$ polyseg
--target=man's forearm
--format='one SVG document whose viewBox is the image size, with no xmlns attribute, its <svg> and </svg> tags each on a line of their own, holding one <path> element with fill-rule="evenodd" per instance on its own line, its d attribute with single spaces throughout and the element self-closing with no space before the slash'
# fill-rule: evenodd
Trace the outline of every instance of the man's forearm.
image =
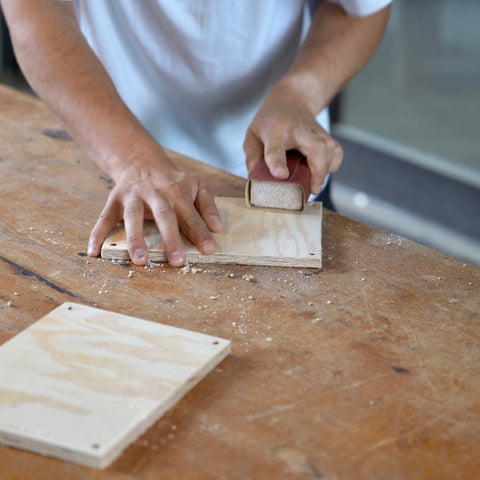
<svg viewBox="0 0 480 480">
<path fill-rule="evenodd" d="M 86 42 L 75 20 L 72 3 L 54 0 L 0 0 L 10 29 L 13 43 L 20 66 L 32 87 L 65 124 L 70 133 L 104 171 L 115 177 L 119 175 L 127 159 L 120 157 L 127 152 L 133 152 L 132 148 L 140 137 L 145 144 L 154 143 L 140 124 L 123 103 L 107 73 Z"/>
<path fill-rule="evenodd" d="M 289 71 L 279 83 L 279 87 L 285 86 L 295 89 L 311 108 L 314 114 L 318 113 L 329 104 L 332 99 L 351 78 L 364 67 L 373 55 L 384 33 L 388 20 L 390 6 L 366 17 L 355 17 L 348 14 L 340 7 L 328 2 L 321 2 L 315 14 L 308 34 L 303 45 Z"/>
</svg>

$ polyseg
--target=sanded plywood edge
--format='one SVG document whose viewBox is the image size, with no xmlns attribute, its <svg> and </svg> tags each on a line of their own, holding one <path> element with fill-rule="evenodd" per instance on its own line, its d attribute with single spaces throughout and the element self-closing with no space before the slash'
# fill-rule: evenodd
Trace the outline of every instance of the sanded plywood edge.
<svg viewBox="0 0 480 480">
<path fill-rule="evenodd" d="M 65 303 L 4 344 L 0 348 L 0 443 L 95 468 L 105 468 L 132 442 L 158 419 L 230 353 L 230 341 L 128 316 L 71 303 Z"/>
<path fill-rule="evenodd" d="M 217 243 L 217 251 L 211 255 L 203 255 L 189 242 L 184 238 L 188 262 L 272 266 L 281 266 L 322 268 L 322 204 L 318 202 L 307 203 L 303 212 L 281 212 L 265 209 L 251 209 L 246 207 L 244 198 L 216 197 L 216 201 L 226 232 L 213 234 Z M 111 233 L 102 246 L 101 254 L 102 258 L 117 260 L 129 260 L 126 236 L 123 226 L 119 226 Z M 166 261 L 163 241 L 157 228 L 152 220 L 144 223 L 144 235 L 149 251 L 150 261 Z"/>
</svg>

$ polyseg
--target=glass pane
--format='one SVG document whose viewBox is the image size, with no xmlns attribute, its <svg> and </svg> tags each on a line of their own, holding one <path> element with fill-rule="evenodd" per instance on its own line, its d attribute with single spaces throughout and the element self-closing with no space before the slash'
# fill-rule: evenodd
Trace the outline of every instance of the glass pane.
<svg viewBox="0 0 480 480">
<path fill-rule="evenodd" d="M 480 3 L 476 0 L 394 0 L 389 25 L 383 42 L 373 60 L 346 88 L 342 101 L 342 123 L 433 155 L 431 167 L 449 171 L 454 175 L 480 184 Z"/>
</svg>

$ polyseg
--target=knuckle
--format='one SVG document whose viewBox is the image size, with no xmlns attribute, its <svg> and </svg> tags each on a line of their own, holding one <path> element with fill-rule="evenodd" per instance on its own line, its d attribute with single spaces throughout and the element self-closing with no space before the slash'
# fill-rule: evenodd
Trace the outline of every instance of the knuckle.
<svg viewBox="0 0 480 480">
<path fill-rule="evenodd" d="M 344 151 L 341 145 L 339 144 L 337 144 L 337 145 L 334 152 L 335 155 L 338 160 L 339 161 L 341 162 L 344 156 Z"/>
<path fill-rule="evenodd" d="M 156 205 L 154 209 L 153 208 L 154 215 L 155 217 L 160 218 L 167 218 L 172 216 L 172 209 L 168 203 L 163 203 Z"/>
<path fill-rule="evenodd" d="M 195 215 L 190 215 L 184 219 L 185 226 L 189 229 L 193 229 L 198 230 L 196 229 L 204 228 L 204 223 L 202 219 L 199 216 Z"/>
<path fill-rule="evenodd" d="M 190 192 L 197 188 L 197 184 L 193 181 L 191 177 L 185 175 L 179 180 L 173 181 L 169 183 L 168 188 L 166 195 L 167 197 L 176 201 L 190 196 Z"/>
<path fill-rule="evenodd" d="M 200 185 L 198 189 L 197 196 L 204 197 L 212 197 L 212 194 L 210 190 L 207 186 L 203 185 Z"/>
<path fill-rule="evenodd" d="M 129 206 L 125 207 L 124 212 L 124 217 L 129 218 L 135 217 L 142 213 L 142 210 L 136 206 L 135 205 L 133 206 Z"/>
<path fill-rule="evenodd" d="M 143 236 L 141 236 L 137 233 L 139 232 L 130 232 L 126 234 L 127 244 L 130 245 L 134 245 L 138 244 L 143 240 Z"/>
<path fill-rule="evenodd" d="M 337 144 L 336 140 L 330 137 L 329 137 L 325 139 L 325 145 L 327 150 L 333 152 L 334 152 L 337 146 Z"/>
<path fill-rule="evenodd" d="M 279 145 L 270 145 L 265 148 L 265 156 L 275 156 L 279 154 L 284 154 L 285 150 L 285 148 L 283 146 Z"/>
</svg>

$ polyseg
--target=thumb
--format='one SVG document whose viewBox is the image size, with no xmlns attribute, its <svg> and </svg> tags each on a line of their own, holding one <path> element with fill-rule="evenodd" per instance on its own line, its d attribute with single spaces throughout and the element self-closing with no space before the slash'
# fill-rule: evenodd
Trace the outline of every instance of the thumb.
<svg viewBox="0 0 480 480">
<path fill-rule="evenodd" d="M 265 154 L 264 152 L 265 161 L 272 175 L 276 178 L 281 179 L 285 179 L 289 177 L 289 172 L 287 167 L 285 147 L 281 144 L 271 144 L 265 146 Z"/>
</svg>

